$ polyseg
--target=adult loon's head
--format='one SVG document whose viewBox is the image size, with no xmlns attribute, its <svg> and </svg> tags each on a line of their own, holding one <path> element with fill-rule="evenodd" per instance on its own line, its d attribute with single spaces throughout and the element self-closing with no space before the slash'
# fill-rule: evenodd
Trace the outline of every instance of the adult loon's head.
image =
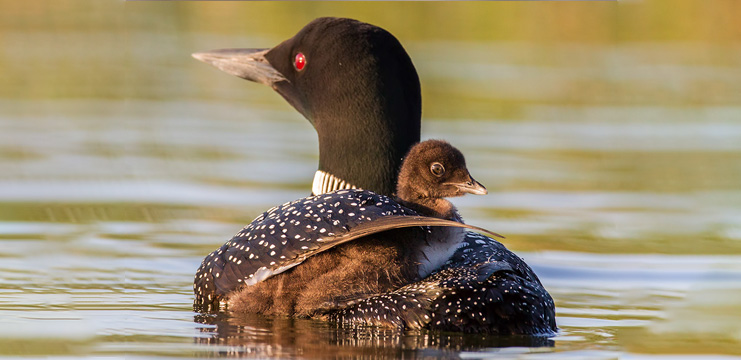
<svg viewBox="0 0 741 360">
<path fill-rule="evenodd" d="M 271 86 L 312 123 L 318 134 L 320 155 L 319 166 L 313 189 L 314 194 L 342 188 L 357 187 L 388 195 L 394 192 L 399 168 L 405 153 L 420 139 L 421 99 L 419 78 L 409 56 L 396 38 L 384 29 L 351 19 L 324 17 L 312 21 L 291 38 L 270 49 L 225 49 L 193 54 L 195 58 L 210 64 L 232 75 Z"/>
</svg>

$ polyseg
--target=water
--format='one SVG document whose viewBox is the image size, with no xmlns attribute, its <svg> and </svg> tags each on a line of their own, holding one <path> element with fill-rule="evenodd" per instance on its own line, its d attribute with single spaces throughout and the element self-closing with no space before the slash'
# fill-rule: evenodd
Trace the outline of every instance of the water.
<svg viewBox="0 0 741 360">
<path fill-rule="evenodd" d="M 506 19 L 516 15 L 536 24 L 538 14 L 530 4 L 358 4 L 110 4 L 61 1 L 35 7 L 3 2 L 0 106 L 0 331 L 1 358 L 150 358 L 244 356 L 249 357 L 426 357 L 564 359 L 724 358 L 741 356 L 741 105 L 740 40 L 718 43 L 695 33 L 682 33 L 672 21 L 658 28 L 606 22 L 592 32 L 565 31 L 544 42 L 538 30 L 517 30 L 497 36 L 475 27 L 460 29 L 454 10 L 480 23 L 496 5 L 498 26 L 509 30 Z M 401 38 L 421 74 L 424 100 L 423 138 L 446 138 L 466 154 L 471 172 L 491 193 L 454 199 L 466 221 L 507 235 L 506 244 L 532 266 L 556 301 L 560 333 L 551 340 L 369 329 L 340 329 L 316 321 L 246 317 L 203 316 L 192 311 L 192 277 L 202 258 L 267 208 L 308 194 L 317 160 L 317 143 L 312 127 L 269 89 L 230 77 L 187 57 L 192 52 L 211 48 L 275 44 L 313 17 L 328 13 L 357 17 L 386 26 Z M 605 20 L 615 14 L 613 4 L 585 4 L 570 9 Z M 697 28 L 722 36 L 722 18 L 700 17 Z M 423 11 L 409 19 L 389 18 L 387 9 Z M 630 36 L 646 38 L 616 41 L 610 30 L 617 28 Z M 234 24 L 254 13 L 273 20 Z M 674 37 L 663 37 L 659 29 L 677 30 Z M 673 14 L 687 20 L 692 7 Z M 561 25 L 546 24 L 545 34 Z M 621 5 L 626 13 L 638 5 Z M 541 2 L 554 11 L 567 11 Z"/>
</svg>

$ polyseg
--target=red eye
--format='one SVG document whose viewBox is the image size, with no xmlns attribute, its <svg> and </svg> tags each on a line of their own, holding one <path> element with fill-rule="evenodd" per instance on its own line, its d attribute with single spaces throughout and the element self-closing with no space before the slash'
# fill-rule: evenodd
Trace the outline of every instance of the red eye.
<svg viewBox="0 0 741 360">
<path fill-rule="evenodd" d="M 294 60 L 294 64 L 295 68 L 299 71 L 303 70 L 306 65 L 306 57 L 302 54 L 304 53 L 297 53 Z"/>
</svg>

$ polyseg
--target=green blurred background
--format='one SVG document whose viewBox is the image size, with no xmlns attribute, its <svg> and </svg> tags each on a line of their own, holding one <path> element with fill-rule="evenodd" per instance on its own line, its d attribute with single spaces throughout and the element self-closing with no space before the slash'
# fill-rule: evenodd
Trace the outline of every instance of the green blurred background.
<svg viewBox="0 0 741 360">
<path fill-rule="evenodd" d="M 550 2 L 444 2 L 440 3 L 302 2 L 173 2 L 62 1 L 39 3 L 3 1 L 0 28 L 3 50 L 0 60 L 4 73 L 0 95 L 5 98 L 39 99 L 56 98 L 139 98 L 143 99 L 213 97 L 223 99 L 223 94 L 207 88 L 208 79 L 200 72 L 189 74 L 186 79 L 161 69 L 185 61 L 177 50 L 200 47 L 205 38 L 213 37 L 217 47 L 220 36 L 249 46 L 260 35 L 271 34 L 260 42 L 266 45 L 290 35 L 309 21 L 320 16 L 354 17 L 386 28 L 406 43 L 425 42 L 490 42 L 528 45 L 509 59 L 493 58 L 494 62 L 509 62 L 541 68 L 545 71 L 600 65 L 592 70 L 606 73 L 619 71 L 588 50 L 592 48 L 635 46 L 634 64 L 648 67 L 670 61 L 676 65 L 706 66 L 719 69 L 738 66 L 738 43 L 741 37 L 741 26 L 736 20 L 741 5 L 732 0 L 707 2 L 700 1 Z M 710 104 L 737 104 L 739 93 L 734 81 L 699 81 L 680 91 L 647 82 L 642 90 L 623 85 L 619 74 L 612 81 L 608 82 L 588 78 L 552 94 L 542 94 L 536 98 L 520 98 L 506 91 L 508 83 L 501 84 L 499 94 L 482 94 L 483 100 L 461 96 L 442 84 L 425 82 L 425 114 L 432 117 L 455 115 L 459 117 L 486 116 L 502 112 L 518 112 L 518 103 L 595 104 L 604 105 L 668 103 L 688 106 Z M 446 111 L 454 100 L 464 113 Z M 422 67 L 423 72 L 446 72 L 452 70 Z M 689 49 L 681 54 L 673 53 L 678 43 Z M 494 95 L 500 99 L 493 103 L 489 100 Z M 522 84 L 527 79 L 511 79 Z"/>
</svg>

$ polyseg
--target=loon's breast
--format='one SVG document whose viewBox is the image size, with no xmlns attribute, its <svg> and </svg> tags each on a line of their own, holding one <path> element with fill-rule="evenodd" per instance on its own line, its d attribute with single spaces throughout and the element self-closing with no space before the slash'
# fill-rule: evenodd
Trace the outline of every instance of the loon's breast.
<svg viewBox="0 0 741 360">
<path fill-rule="evenodd" d="M 458 249 L 465 245 L 466 233 L 463 228 L 453 227 L 432 227 L 427 230 L 425 242 L 416 247 L 416 257 L 418 265 L 418 274 L 421 280 L 439 269 L 451 259 Z M 460 223 L 464 223 L 455 207 L 451 205 L 452 207 L 452 213 L 450 220 Z"/>
<path fill-rule="evenodd" d="M 442 227 L 436 227 L 428 229 L 426 242 L 418 247 L 416 258 L 419 265 L 418 272 L 420 279 L 426 277 L 446 263 L 463 244 L 466 232 L 462 228 Z"/>
</svg>

